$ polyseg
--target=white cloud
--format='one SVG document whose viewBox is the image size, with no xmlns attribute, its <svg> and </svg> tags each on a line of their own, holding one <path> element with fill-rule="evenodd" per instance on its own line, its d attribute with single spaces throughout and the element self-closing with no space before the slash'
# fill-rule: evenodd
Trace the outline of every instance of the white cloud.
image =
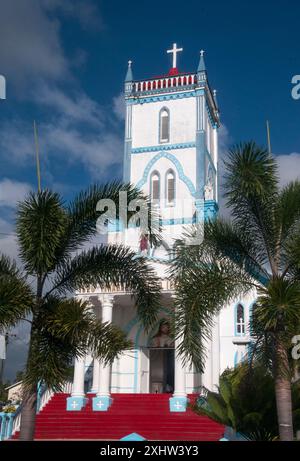
<svg viewBox="0 0 300 461">
<path fill-rule="evenodd" d="M 42 4 L 46 9 L 50 11 L 57 10 L 69 17 L 77 20 L 82 28 L 90 30 L 91 29 L 97 30 L 105 28 L 104 27 L 103 19 L 100 13 L 98 8 L 95 3 L 89 0 L 42 0 Z"/>
<path fill-rule="evenodd" d="M 289 182 L 298 179 L 300 180 L 300 153 L 292 153 L 285 155 L 277 155 L 276 158 L 279 168 L 280 186 L 285 186 Z"/>
<path fill-rule="evenodd" d="M 1 0 L 0 27 L 0 54 L 1 72 L 7 77 L 8 87 L 8 98 L 11 84 L 18 90 L 18 94 L 26 99 L 31 97 L 35 90 L 38 83 L 45 80 L 54 82 L 63 81 L 67 78 L 71 80 L 73 78 L 71 70 L 72 65 L 84 62 L 86 53 L 81 49 L 74 50 L 74 60 L 67 58 L 63 48 L 60 33 L 61 25 L 59 13 L 77 21 L 86 31 L 103 29 L 104 25 L 98 6 L 95 1 L 87 0 L 18 0 L 17 4 L 10 0 Z"/>
<path fill-rule="evenodd" d="M 117 118 L 123 121 L 125 118 L 125 103 L 124 94 L 122 93 L 117 96 L 113 98 L 113 111 Z"/>
<path fill-rule="evenodd" d="M 100 127 L 103 126 L 104 114 L 102 109 L 97 102 L 88 97 L 85 93 L 76 91 L 78 92 L 73 93 L 73 97 L 69 96 L 66 92 L 56 87 L 51 87 L 43 83 L 35 92 L 34 99 L 37 103 L 52 107 L 69 122 L 84 122 L 94 126 Z"/>
<path fill-rule="evenodd" d="M 59 80 L 66 77 L 69 72 L 69 64 L 64 54 L 59 35 L 60 26 L 57 20 L 49 18 L 42 7 L 41 3 L 37 0 L 19 0 L 17 6 L 11 0 L 1 1 L 0 28 L 0 55 L 1 69 L 3 74 L 7 76 L 8 86 L 12 83 L 20 90 L 22 90 L 22 95 L 26 97 L 28 92 L 36 83 L 40 79 L 46 78 L 48 80 Z"/>
<path fill-rule="evenodd" d="M 22 200 L 29 191 L 30 191 L 31 187 L 28 183 L 20 182 L 4 178 L 0 182 L 0 206 L 4 206 L 14 208 L 17 202 Z"/>
<path fill-rule="evenodd" d="M 118 135 L 111 133 L 103 133 L 88 135 L 84 135 L 79 129 L 62 126 L 57 126 L 49 125 L 44 129 L 45 137 L 44 144 L 49 151 L 67 155 L 67 159 L 71 163 L 75 161 L 80 163 L 87 168 L 93 177 L 99 177 L 99 174 L 104 172 L 109 166 L 120 163 L 122 159 L 122 153 L 123 145 Z"/>
</svg>

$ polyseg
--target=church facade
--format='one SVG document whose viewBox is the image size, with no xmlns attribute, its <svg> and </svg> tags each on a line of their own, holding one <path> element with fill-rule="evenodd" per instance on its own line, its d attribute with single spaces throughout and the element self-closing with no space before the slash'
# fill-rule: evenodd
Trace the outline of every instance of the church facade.
<svg viewBox="0 0 300 461">
<path fill-rule="evenodd" d="M 169 72 L 161 76 L 139 80 L 134 80 L 131 61 L 129 61 L 125 84 L 125 100 L 126 106 L 123 181 L 133 183 L 150 197 L 153 205 L 160 213 L 162 229 L 162 244 L 157 248 L 149 248 L 146 234 L 142 235 L 139 227 L 120 228 L 112 227 L 108 235 L 108 242 L 128 245 L 139 255 L 146 256 L 161 279 L 162 293 L 160 315 L 152 330 L 146 333 L 139 321 L 130 293 L 115 291 L 106 292 L 97 287 L 88 287 L 76 295 L 90 302 L 98 317 L 107 322 L 113 322 L 125 331 L 134 344 L 134 349 L 123 353 L 111 366 L 106 366 L 89 356 L 75 360 L 73 390 L 67 401 L 67 410 L 79 411 L 84 407 L 88 395 L 92 393 L 93 411 L 106 411 L 112 403 L 111 393 L 170 393 L 170 411 L 186 411 L 187 394 L 200 392 L 203 387 L 216 391 L 220 374 L 228 367 L 233 367 L 245 356 L 250 340 L 247 328 L 254 297 L 250 296 L 227 306 L 215 320 L 211 340 L 207 347 L 207 359 L 204 374 L 199 374 L 192 368 L 185 367 L 176 353 L 176 344 L 170 334 L 169 316 L 172 309 L 173 289 L 167 273 L 174 243 L 191 224 L 216 216 L 218 212 L 218 132 L 220 124 L 216 92 L 211 89 L 204 60 L 204 52 L 200 51 L 200 58 L 196 72 L 180 72 L 177 67 L 177 54 L 183 50 L 175 45 L 167 52 L 173 54 L 173 62 Z"/>
</svg>

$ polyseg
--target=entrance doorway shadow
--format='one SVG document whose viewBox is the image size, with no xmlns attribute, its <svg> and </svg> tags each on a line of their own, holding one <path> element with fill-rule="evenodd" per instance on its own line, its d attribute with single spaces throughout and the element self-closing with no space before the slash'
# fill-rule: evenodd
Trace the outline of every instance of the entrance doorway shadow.
<svg viewBox="0 0 300 461">
<path fill-rule="evenodd" d="M 175 352 L 174 348 L 159 348 L 149 348 L 150 368 L 150 384 L 149 389 L 150 393 L 168 393 L 172 394 L 174 390 L 174 374 L 175 356 Z"/>
</svg>

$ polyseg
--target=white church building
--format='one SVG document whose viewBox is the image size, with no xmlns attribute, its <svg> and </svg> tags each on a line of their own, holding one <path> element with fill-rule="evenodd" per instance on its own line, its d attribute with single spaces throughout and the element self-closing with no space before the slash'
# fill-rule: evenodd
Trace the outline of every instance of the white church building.
<svg viewBox="0 0 300 461">
<path fill-rule="evenodd" d="M 216 92 L 211 89 L 202 51 L 196 72 L 179 72 L 177 65 L 178 53 L 183 50 L 175 45 L 167 52 L 172 54 L 173 62 L 169 72 L 164 75 L 137 80 L 133 78 L 132 64 L 129 60 L 125 84 L 125 99 L 126 105 L 123 180 L 134 184 L 150 197 L 161 218 L 163 243 L 157 248 L 148 250 L 139 227 L 124 229 L 112 228 L 108 236 L 108 242 L 128 244 L 136 253 L 145 255 L 160 277 L 162 286 L 161 311 L 156 325 L 147 334 L 139 321 L 130 293 L 115 291 L 106 292 L 97 287 L 88 287 L 76 295 L 82 299 L 88 300 L 100 319 L 114 323 L 125 331 L 134 344 L 133 349 L 124 353 L 110 366 L 105 366 L 90 356 L 75 361 L 72 395 L 67 399 L 67 410 L 79 411 L 84 407 L 88 393 L 93 394 L 93 411 L 106 411 L 112 403 L 111 393 L 170 393 L 170 411 L 186 411 L 187 394 L 198 393 L 204 387 L 210 390 L 216 390 L 220 374 L 228 367 L 234 367 L 246 354 L 250 339 L 247 327 L 254 298 L 250 296 L 227 306 L 215 320 L 211 341 L 207 346 L 208 351 L 206 366 L 203 374 L 199 374 L 192 368 L 185 367 L 176 353 L 176 344 L 169 334 L 169 314 L 172 310 L 173 289 L 167 273 L 174 243 L 190 225 L 202 219 L 212 218 L 218 214 L 218 132 L 220 124 Z"/>
</svg>

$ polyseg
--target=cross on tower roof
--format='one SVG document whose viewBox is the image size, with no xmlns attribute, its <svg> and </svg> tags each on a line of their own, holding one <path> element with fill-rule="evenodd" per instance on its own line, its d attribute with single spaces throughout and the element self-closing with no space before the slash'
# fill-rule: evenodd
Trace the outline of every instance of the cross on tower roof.
<svg viewBox="0 0 300 461">
<path fill-rule="evenodd" d="M 173 62 L 172 67 L 174 68 L 178 67 L 176 66 L 177 62 L 177 53 L 183 51 L 183 48 L 177 48 L 177 44 L 175 43 L 173 43 L 173 48 L 169 50 L 167 50 L 167 53 L 172 53 L 173 55 Z"/>
</svg>

